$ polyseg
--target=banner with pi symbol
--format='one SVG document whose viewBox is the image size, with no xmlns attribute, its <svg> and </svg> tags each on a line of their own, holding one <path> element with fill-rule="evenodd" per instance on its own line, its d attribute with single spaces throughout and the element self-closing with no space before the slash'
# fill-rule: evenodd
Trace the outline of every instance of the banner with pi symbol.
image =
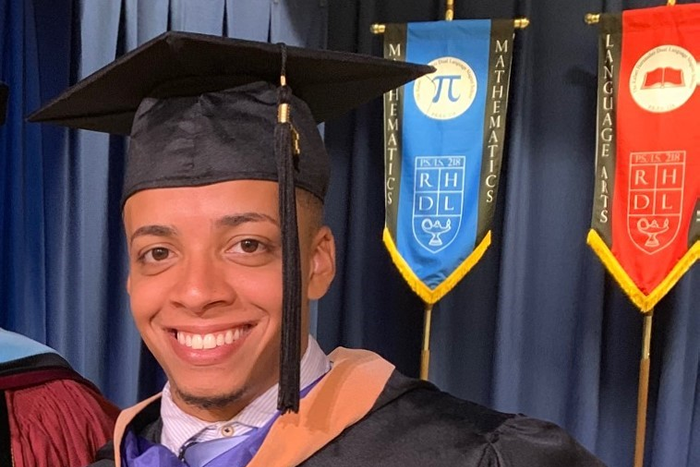
<svg viewBox="0 0 700 467">
<path fill-rule="evenodd" d="M 625 11 L 621 14 L 602 15 L 599 43 L 596 181 L 592 222 L 587 241 L 623 289 L 643 312 L 650 311 L 700 256 L 700 129 L 696 121 L 700 113 L 699 70 L 697 61 L 700 57 L 700 4 L 687 4 L 672 8 L 662 7 Z"/>
<path fill-rule="evenodd" d="M 427 303 L 435 303 L 454 287 L 478 261 L 489 246 L 504 144 L 514 25 L 512 20 L 462 20 L 425 23 L 387 24 L 384 36 L 384 56 L 388 58 L 432 65 L 437 71 L 384 95 L 385 163 L 385 218 L 384 241 L 394 262 L 412 289 Z"/>
</svg>

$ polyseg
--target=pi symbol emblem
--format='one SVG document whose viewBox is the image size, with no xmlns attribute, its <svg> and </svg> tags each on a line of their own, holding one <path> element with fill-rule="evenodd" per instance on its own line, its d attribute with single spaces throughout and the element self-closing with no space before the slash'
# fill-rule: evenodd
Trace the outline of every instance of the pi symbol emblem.
<svg viewBox="0 0 700 467">
<path fill-rule="evenodd" d="M 630 154 L 627 225 L 628 233 L 634 245 L 646 254 L 653 255 L 674 242 L 680 229 L 685 183 L 686 151 L 659 151 L 657 152 L 636 152 Z"/>
<path fill-rule="evenodd" d="M 413 89 L 414 99 L 419 110 L 427 117 L 438 120 L 447 120 L 459 117 L 471 106 L 475 99 L 477 91 L 477 79 L 474 71 L 467 63 L 455 57 L 446 56 L 433 60 L 428 64 L 436 68 L 435 72 L 424 76 L 416 80 Z"/>
<path fill-rule="evenodd" d="M 461 225 L 463 206 L 466 156 L 417 156 L 414 162 L 414 189 L 412 223 L 414 239 L 424 248 L 431 253 L 436 254 L 451 244 L 457 236 Z"/>
</svg>

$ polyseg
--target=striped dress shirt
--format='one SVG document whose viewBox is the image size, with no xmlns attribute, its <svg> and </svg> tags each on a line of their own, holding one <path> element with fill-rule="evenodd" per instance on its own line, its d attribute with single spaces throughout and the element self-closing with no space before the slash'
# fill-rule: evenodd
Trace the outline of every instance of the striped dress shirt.
<svg viewBox="0 0 700 467">
<path fill-rule="evenodd" d="M 234 435 L 242 435 L 254 429 L 264 426 L 277 412 L 277 403 L 278 385 L 271 387 L 230 420 L 213 423 L 201 420 L 182 411 L 173 401 L 169 381 L 163 388 L 160 413 L 163 423 L 163 428 L 160 443 L 177 455 L 183 445 L 195 442 L 202 442 Z M 307 349 L 301 360 L 300 389 L 308 386 L 330 370 L 331 363 L 314 338 L 309 336 Z"/>
</svg>

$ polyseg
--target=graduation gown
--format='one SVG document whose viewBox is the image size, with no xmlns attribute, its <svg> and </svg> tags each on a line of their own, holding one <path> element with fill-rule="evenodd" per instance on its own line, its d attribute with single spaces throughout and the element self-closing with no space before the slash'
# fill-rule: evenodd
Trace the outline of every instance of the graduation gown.
<svg viewBox="0 0 700 467">
<path fill-rule="evenodd" d="M 307 467 L 381 466 L 386 467 L 451 467 L 455 466 L 476 467 L 598 467 L 604 465 L 555 424 L 518 415 L 500 413 L 476 404 L 458 399 L 440 391 L 430 383 L 408 378 L 399 373 L 387 362 L 371 352 L 338 349 L 330 355 L 334 367 L 301 402 L 299 413 L 282 415 L 276 421 L 248 467 L 302 466 Z M 159 416 L 160 399 L 156 396 L 121 414 L 115 433 L 115 443 L 122 447 L 117 455 L 124 451 L 122 441 L 125 431 L 129 430 L 152 442 L 158 443 L 162 426 Z M 114 466 L 114 452 L 109 447 L 101 451 L 101 459 L 94 467 Z"/>
<path fill-rule="evenodd" d="M 64 359 L 55 353 L 50 352 L 25 357 L 0 364 L 0 465 L 18 467 L 80 467 L 89 464 L 94 458 L 95 451 L 110 439 L 119 410 L 102 396 L 97 388 L 74 371 Z"/>
</svg>

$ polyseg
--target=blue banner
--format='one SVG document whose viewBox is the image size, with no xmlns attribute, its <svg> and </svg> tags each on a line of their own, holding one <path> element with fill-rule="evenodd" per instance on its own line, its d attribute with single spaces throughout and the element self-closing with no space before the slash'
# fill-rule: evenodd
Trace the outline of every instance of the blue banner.
<svg viewBox="0 0 700 467">
<path fill-rule="evenodd" d="M 432 65 L 436 71 L 385 95 L 385 194 L 386 216 L 384 240 L 393 260 L 413 290 L 427 303 L 434 303 L 451 290 L 481 257 L 489 244 L 502 156 L 512 51 L 513 20 L 465 20 L 425 23 L 389 24 L 385 32 L 384 55 L 388 58 Z"/>
</svg>

